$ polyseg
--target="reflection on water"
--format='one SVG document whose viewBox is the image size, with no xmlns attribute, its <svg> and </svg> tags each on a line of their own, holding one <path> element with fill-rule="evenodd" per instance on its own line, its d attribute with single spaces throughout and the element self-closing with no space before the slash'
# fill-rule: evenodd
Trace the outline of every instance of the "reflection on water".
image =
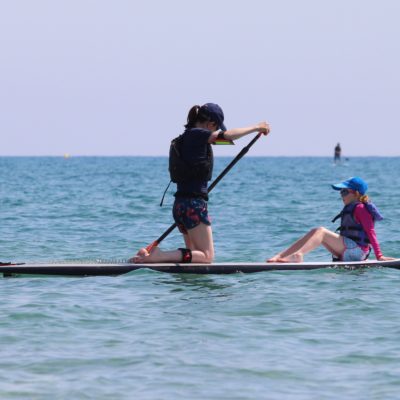
<svg viewBox="0 0 400 400">
<path fill-rule="evenodd" d="M 188 288 L 191 292 L 202 293 L 215 297 L 226 297 L 230 295 L 226 291 L 234 286 L 228 282 L 218 282 L 218 278 L 211 275 L 183 274 L 175 273 L 169 275 L 168 279 L 160 278 L 151 283 L 155 285 L 162 285 L 173 286 L 170 292 L 183 292 L 188 293 Z"/>
</svg>

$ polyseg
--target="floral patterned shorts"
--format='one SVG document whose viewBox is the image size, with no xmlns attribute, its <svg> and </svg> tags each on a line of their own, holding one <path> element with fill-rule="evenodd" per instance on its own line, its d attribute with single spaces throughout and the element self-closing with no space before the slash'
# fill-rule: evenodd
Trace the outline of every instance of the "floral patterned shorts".
<svg viewBox="0 0 400 400">
<path fill-rule="evenodd" d="M 176 197 L 173 208 L 173 217 L 181 233 L 186 234 L 188 230 L 189 230 L 199 225 L 201 222 L 207 225 L 211 225 L 211 221 L 208 212 L 207 203 L 204 199 L 198 198 L 186 198 Z"/>
</svg>

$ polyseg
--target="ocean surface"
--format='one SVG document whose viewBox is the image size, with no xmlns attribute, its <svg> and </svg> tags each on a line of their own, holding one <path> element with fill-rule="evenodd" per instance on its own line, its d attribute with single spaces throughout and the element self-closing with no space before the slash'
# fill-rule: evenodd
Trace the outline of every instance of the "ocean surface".
<svg viewBox="0 0 400 400">
<path fill-rule="evenodd" d="M 305 399 L 400 399 L 400 270 L 372 268 L 363 270 L 322 270 L 205 276 L 170 274 L 141 270 L 117 277 L 64 278 L 60 277 L 0 278 L 0 399 Z M 157 238 L 172 222 L 173 187 L 169 189 L 163 208 L 158 205 L 169 180 L 166 157 L 0 157 L 0 261 L 95 260 L 126 259 Z M 209 210 L 212 218 L 217 261 L 262 261 L 288 245 L 311 228 L 321 225 L 333 230 L 337 227 L 330 221 L 343 207 L 339 195 L 329 186 L 357 174 L 370 184 L 369 194 L 386 218 L 376 226 L 383 254 L 400 258 L 400 158 L 351 158 L 342 164 L 334 165 L 331 158 L 253 158 L 246 155 L 220 183 L 210 195 Z M 162 244 L 161 249 L 172 249 L 183 246 L 179 232 L 173 232 Z M 327 261 L 331 258 L 323 248 L 306 256 L 306 261 Z M 216 158 L 215 176 L 230 162 L 230 158 Z"/>
</svg>

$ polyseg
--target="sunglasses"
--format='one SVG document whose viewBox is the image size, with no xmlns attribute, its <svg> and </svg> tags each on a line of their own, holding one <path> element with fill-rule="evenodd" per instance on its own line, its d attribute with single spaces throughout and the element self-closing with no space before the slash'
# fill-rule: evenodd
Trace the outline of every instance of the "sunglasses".
<svg viewBox="0 0 400 400">
<path fill-rule="evenodd" d="M 340 194 L 342 197 L 346 196 L 352 192 L 351 190 L 347 189 L 342 189 L 340 190 Z"/>
</svg>

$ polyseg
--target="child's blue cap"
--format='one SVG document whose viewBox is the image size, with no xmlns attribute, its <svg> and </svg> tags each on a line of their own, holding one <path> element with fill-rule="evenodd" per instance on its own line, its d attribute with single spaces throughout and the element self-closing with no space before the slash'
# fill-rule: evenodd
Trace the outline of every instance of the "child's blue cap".
<svg viewBox="0 0 400 400">
<path fill-rule="evenodd" d="M 357 191 L 362 195 L 363 195 L 367 192 L 368 188 L 367 184 L 364 180 L 359 177 L 353 177 L 341 183 L 340 183 L 332 185 L 332 188 L 336 190 L 340 190 L 345 188 L 350 189 Z"/>
</svg>

